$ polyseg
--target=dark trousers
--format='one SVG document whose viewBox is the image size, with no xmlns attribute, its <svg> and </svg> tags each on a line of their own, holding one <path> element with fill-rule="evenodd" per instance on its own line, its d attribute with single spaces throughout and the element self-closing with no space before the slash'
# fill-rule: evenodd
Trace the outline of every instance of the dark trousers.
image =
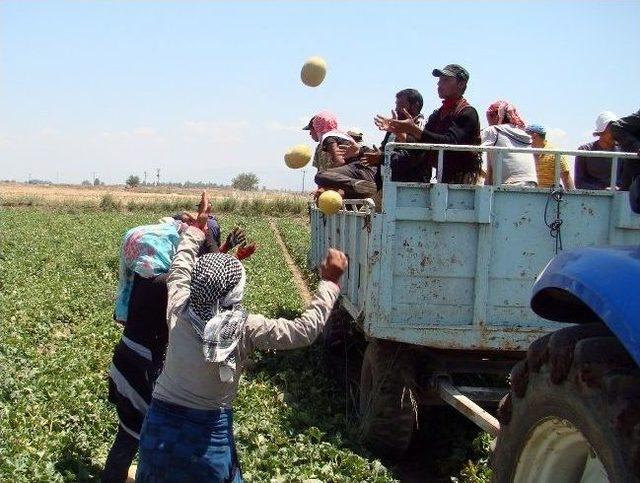
<svg viewBox="0 0 640 483">
<path fill-rule="evenodd" d="M 107 458 L 101 480 L 104 483 L 122 483 L 126 481 L 129 468 L 138 450 L 139 443 L 137 439 L 129 434 L 119 425 L 115 439 Z"/>
<path fill-rule="evenodd" d="M 377 189 L 375 181 L 376 169 L 365 165 L 359 162 L 353 162 L 342 166 L 325 170 L 316 174 L 315 181 L 318 186 L 326 189 L 343 190 L 346 198 L 362 198 L 375 195 Z"/>
</svg>

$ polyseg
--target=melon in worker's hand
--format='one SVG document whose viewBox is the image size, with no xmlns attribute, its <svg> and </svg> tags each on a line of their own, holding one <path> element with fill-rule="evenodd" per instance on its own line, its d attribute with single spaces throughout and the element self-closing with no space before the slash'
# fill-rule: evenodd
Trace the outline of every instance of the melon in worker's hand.
<svg viewBox="0 0 640 483">
<path fill-rule="evenodd" d="M 323 81 L 326 74 L 327 64 L 323 58 L 315 56 L 308 59 L 304 64 L 301 71 L 301 79 L 304 84 L 311 87 L 318 87 Z"/>
<path fill-rule="evenodd" d="M 317 201 L 317 205 L 321 212 L 327 215 L 332 215 L 338 212 L 342 206 L 342 199 L 341 195 L 337 192 L 332 190 L 327 190 L 320 194 Z"/>
<path fill-rule="evenodd" d="M 311 149 L 308 145 L 302 144 L 293 147 L 286 153 L 284 157 L 285 163 L 289 168 L 296 169 L 301 168 L 307 165 L 311 158 L 312 154 Z"/>
</svg>

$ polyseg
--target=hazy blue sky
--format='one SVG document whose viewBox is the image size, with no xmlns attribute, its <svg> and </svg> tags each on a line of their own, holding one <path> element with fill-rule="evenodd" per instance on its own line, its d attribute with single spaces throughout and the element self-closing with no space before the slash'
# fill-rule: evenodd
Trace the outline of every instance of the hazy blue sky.
<svg viewBox="0 0 640 483">
<path fill-rule="evenodd" d="M 413 86 L 423 92 L 426 114 L 439 105 L 431 70 L 449 63 L 463 64 L 472 74 L 466 96 L 485 120 L 484 112 L 490 103 L 502 97 L 515 103 L 526 121 L 547 124 L 557 145 L 571 148 L 590 140 L 596 115 L 604 109 L 625 115 L 640 108 L 640 2 L 340 2 L 230 2 L 102 1 L 34 2 L 0 1 L 0 179 L 25 180 L 29 177 L 79 183 L 95 172 L 107 183 L 122 183 L 128 175 L 161 170 L 162 179 L 227 182 L 240 171 L 254 171 L 266 187 L 300 188 L 301 172 L 287 169 L 281 158 L 290 145 L 312 141 L 301 128 L 315 111 L 329 108 L 337 114 L 342 128 L 361 127 L 369 144 L 383 138 L 371 122 L 375 113 L 389 113 L 397 90 Z M 304 60 L 313 55 L 323 56 L 329 64 L 327 79 L 319 88 L 304 87 L 298 76 Z"/>
</svg>

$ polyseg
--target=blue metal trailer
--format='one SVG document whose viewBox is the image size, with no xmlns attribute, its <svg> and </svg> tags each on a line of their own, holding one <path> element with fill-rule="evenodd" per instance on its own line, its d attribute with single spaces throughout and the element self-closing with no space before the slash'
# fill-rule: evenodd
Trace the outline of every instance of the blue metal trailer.
<svg viewBox="0 0 640 483">
<path fill-rule="evenodd" d="M 343 282 L 340 304 L 369 341 L 362 368 L 360 398 L 364 437 L 376 449 L 396 453 L 408 445 L 419 403 L 437 396 L 450 403 L 492 434 L 499 434 L 499 421 L 472 401 L 490 399 L 491 388 L 454 387 L 451 376 L 455 372 L 507 372 L 532 343 L 561 328 L 572 328 L 574 320 L 565 319 L 563 324 L 543 319 L 530 308 L 531 291 L 537 277 L 558 252 L 587 247 L 640 245 L 640 216 L 629 209 L 628 193 L 615 189 L 617 162 L 638 157 L 630 153 L 578 152 L 582 156 L 612 157 L 612 189 L 600 191 L 575 189 L 570 191 L 508 186 L 451 185 L 440 183 L 392 183 L 388 159 L 394 148 L 437 150 L 441 174 L 444 150 L 495 152 L 495 179 L 500 179 L 501 159 L 505 152 L 551 153 L 556 156 L 556 187 L 560 176 L 560 155 L 577 155 L 575 151 L 416 144 L 391 144 L 386 147 L 381 207 L 370 200 L 346 200 L 340 213 L 326 218 L 314 205 L 310 209 L 312 242 L 309 262 L 317 266 L 329 246 L 344 250 L 349 260 L 348 272 Z"/>
</svg>

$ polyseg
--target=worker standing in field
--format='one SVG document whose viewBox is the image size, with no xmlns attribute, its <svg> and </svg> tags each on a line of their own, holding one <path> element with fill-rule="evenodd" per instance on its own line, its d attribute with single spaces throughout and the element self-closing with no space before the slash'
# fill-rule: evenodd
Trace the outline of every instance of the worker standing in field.
<svg viewBox="0 0 640 483">
<path fill-rule="evenodd" d="M 195 221 L 195 216 L 185 213 L 171 217 L 163 218 L 159 224 L 135 227 L 125 234 L 120 256 L 119 282 L 114 317 L 124 328 L 121 338 L 114 351 L 112 362 L 109 368 L 109 399 L 116 407 L 119 423 L 115 439 L 108 455 L 102 477 L 103 482 L 122 482 L 126 480 L 128 470 L 138 450 L 139 433 L 150 401 L 154 383 L 162 367 L 168 336 L 166 320 L 167 296 L 166 278 L 182 232 Z M 201 254 L 229 250 L 246 242 L 244 232 L 236 227 L 220 248 L 220 228 L 216 219 L 211 215 L 207 220 L 207 237 L 201 248 Z"/>
<path fill-rule="evenodd" d="M 184 481 L 207 482 L 241 482 L 242 478 L 233 435 L 233 405 L 241 372 L 248 357 L 255 349 L 292 349 L 310 345 L 322 331 L 340 291 L 338 283 L 347 266 L 346 256 L 340 251 L 330 249 L 320 269 L 321 281 L 309 307 L 296 319 L 269 319 L 261 315 L 249 314 L 241 304 L 246 282 L 245 270 L 239 260 L 229 255 L 220 253 L 196 256 L 206 237 L 208 201 L 203 193 L 196 226 L 188 227 L 183 234 L 168 275 L 168 309 L 169 341 L 164 367 L 156 383 L 151 404 L 141 432 L 139 462 L 136 478 L 138 483 Z"/>
</svg>

